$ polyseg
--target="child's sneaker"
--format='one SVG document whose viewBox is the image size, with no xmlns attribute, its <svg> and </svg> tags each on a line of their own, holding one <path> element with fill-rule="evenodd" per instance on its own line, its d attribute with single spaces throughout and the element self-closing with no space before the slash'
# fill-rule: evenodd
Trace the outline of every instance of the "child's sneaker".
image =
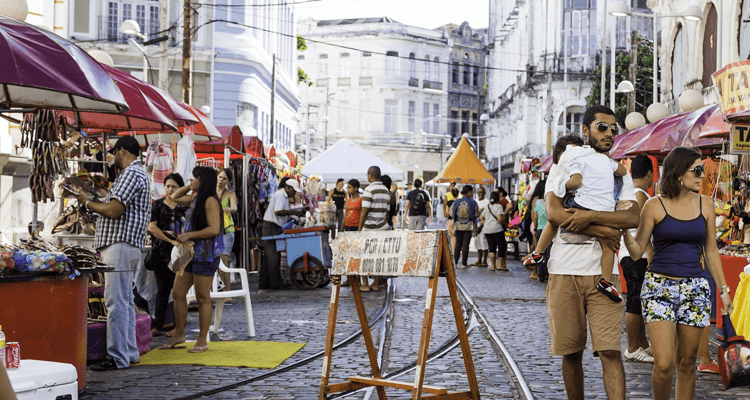
<svg viewBox="0 0 750 400">
<path fill-rule="evenodd" d="M 544 260 L 544 253 L 531 252 L 533 253 L 525 260 L 523 264 L 526 266 L 530 266 L 542 263 Z"/>
<path fill-rule="evenodd" d="M 603 278 L 601 278 L 597 285 L 597 289 L 604 294 L 611 300 L 615 302 L 621 302 L 622 300 L 619 293 L 614 286 L 614 285 Z"/>
</svg>

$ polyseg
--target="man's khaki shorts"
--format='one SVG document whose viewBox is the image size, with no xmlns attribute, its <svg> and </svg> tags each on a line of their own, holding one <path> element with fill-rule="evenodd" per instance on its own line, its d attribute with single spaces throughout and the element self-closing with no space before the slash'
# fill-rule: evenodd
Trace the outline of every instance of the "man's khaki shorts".
<svg viewBox="0 0 750 400">
<path fill-rule="evenodd" d="M 602 276 L 579 276 L 550 274 L 546 290 L 546 295 L 551 336 L 551 351 L 553 355 L 567 355 L 585 350 L 587 339 L 587 318 L 591 333 L 594 351 L 621 350 L 621 337 L 624 302 L 615 303 L 596 289 L 596 285 Z M 613 275 L 613 280 L 616 287 L 620 291 L 620 275 Z"/>
</svg>

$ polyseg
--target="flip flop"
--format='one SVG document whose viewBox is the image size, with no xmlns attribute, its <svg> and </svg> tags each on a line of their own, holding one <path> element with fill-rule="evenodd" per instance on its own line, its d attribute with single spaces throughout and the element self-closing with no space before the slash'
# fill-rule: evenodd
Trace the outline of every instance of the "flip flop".
<svg viewBox="0 0 750 400">
<path fill-rule="evenodd" d="M 200 346 L 195 345 L 195 346 L 188 350 L 188 353 L 201 353 L 206 352 L 209 350 L 208 345 Z"/>
<path fill-rule="evenodd" d="M 187 345 L 181 344 L 176 344 L 171 346 L 167 343 L 168 344 L 163 345 L 158 348 L 160 350 L 167 350 L 186 349 L 187 347 Z"/>
</svg>

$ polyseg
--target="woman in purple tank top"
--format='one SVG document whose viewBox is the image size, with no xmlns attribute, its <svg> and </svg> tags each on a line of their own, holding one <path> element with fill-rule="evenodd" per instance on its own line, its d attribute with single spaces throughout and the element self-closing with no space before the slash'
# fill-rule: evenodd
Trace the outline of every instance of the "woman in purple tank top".
<svg viewBox="0 0 750 400">
<path fill-rule="evenodd" d="M 665 158 L 663 176 L 660 182 L 660 195 L 648 201 L 642 210 L 640 223 L 634 240 L 626 229 L 624 241 L 632 259 L 637 260 L 641 258 L 653 234 L 654 254 L 641 291 L 642 312 L 651 340 L 654 357 L 652 380 L 654 399 L 670 399 L 673 373 L 677 368 L 676 399 L 692 399 L 695 391 L 696 357 L 704 328 L 708 326 L 711 304 L 709 283 L 706 277 L 708 271 L 720 288 L 721 298 L 724 305 L 723 313 L 732 313 L 732 303 L 726 283 L 716 242 L 715 222 L 716 218 L 712 198 L 698 194 L 704 171 L 700 153 L 693 148 L 677 147 Z M 701 259 L 703 253 L 706 258 L 707 271 L 703 269 Z"/>
</svg>

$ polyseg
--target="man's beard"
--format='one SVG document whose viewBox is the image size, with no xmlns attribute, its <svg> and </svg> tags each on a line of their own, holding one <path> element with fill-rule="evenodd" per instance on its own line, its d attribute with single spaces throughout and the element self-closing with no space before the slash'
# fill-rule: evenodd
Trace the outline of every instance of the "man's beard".
<svg viewBox="0 0 750 400">
<path fill-rule="evenodd" d="M 612 146 L 611 144 L 606 147 L 597 140 L 596 140 L 590 132 L 587 137 L 587 141 L 590 147 L 594 149 L 596 152 L 603 153 L 608 153 Z"/>
</svg>

